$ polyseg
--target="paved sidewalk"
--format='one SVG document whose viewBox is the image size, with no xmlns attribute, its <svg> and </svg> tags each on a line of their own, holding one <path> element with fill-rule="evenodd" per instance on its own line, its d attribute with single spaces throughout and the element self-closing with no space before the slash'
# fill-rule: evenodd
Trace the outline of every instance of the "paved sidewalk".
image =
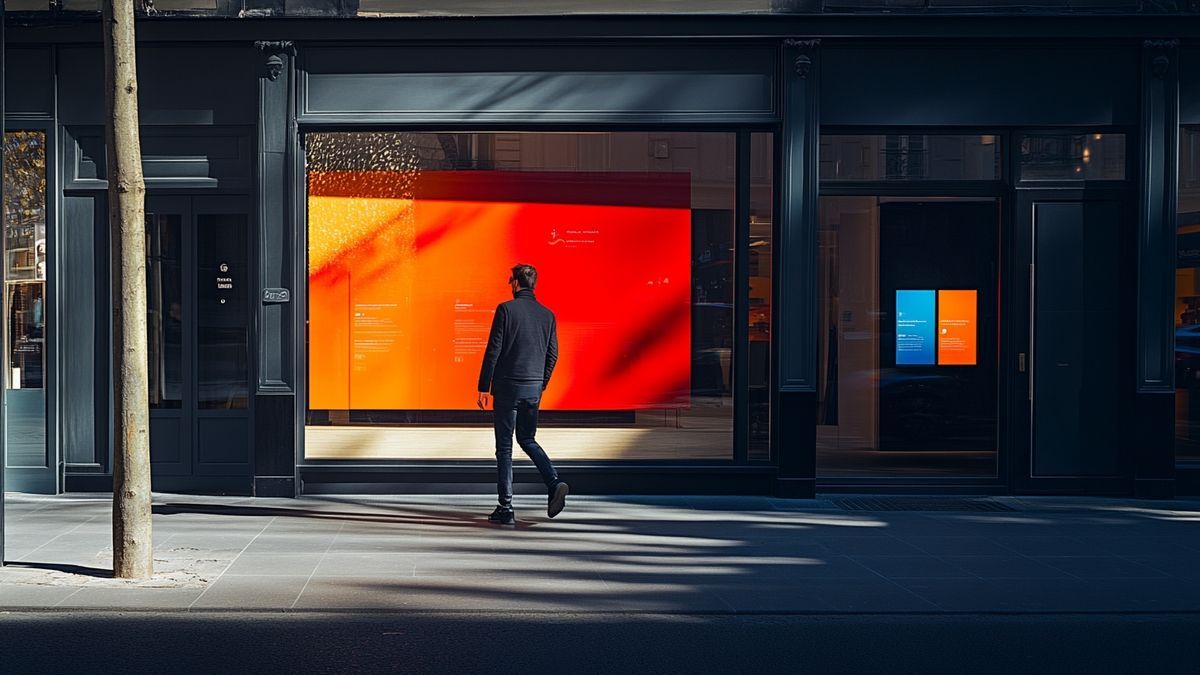
<svg viewBox="0 0 1200 675">
<path fill-rule="evenodd" d="M 765 498 L 572 498 L 564 514 L 551 522 L 537 497 L 517 496 L 519 527 L 501 530 L 485 522 L 491 503 L 482 496 L 307 497 L 294 500 L 160 495 L 155 496 L 156 579 L 137 583 L 111 579 L 110 504 L 108 496 L 7 497 L 7 566 L 0 570 L 0 609 L 232 610 L 525 611 L 703 613 L 1200 612 L 1200 501 L 1139 502 L 1130 500 L 997 498 L 985 501 L 1012 511 L 858 511 L 842 509 L 843 497 L 794 501 Z M 929 498 L 929 508 L 942 508 L 943 501 Z"/>
</svg>

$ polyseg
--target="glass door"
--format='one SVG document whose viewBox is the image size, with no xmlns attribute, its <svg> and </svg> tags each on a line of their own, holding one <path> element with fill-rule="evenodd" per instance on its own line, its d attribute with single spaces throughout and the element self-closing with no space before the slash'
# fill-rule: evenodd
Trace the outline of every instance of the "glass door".
<svg viewBox="0 0 1200 675">
<path fill-rule="evenodd" d="M 59 466 L 47 435 L 47 340 L 48 336 L 47 257 L 47 134 L 42 130 L 5 132 L 4 160 L 3 313 L 3 368 L 0 374 L 4 388 L 4 445 L 6 468 L 5 488 L 10 490 L 54 494 L 58 489 Z"/>
<path fill-rule="evenodd" d="M 1133 314 L 1133 261 L 1125 252 L 1137 249 L 1128 231 L 1128 200 L 1120 190 L 1059 190 L 1020 190 L 1017 199 L 1017 239 L 1013 258 L 1015 350 L 1008 363 L 1013 372 L 1013 486 L 1019 492 L 1123 492 L 1129 478 L 1129 432 L 1121 422 L 1132 401 L 1134 324 L 1126 319 Z"/>
<path fill-rule="evenodd" d="M 151 197 L 147 198 L 146 221 L 148 358 L 151 417 L 151 453 L 157 489 L 205 489 L 206 478 L 251 478 L 249 407 L 249 247 L 247 206 L 242 199 L 222 197 Z"/>
</svg>

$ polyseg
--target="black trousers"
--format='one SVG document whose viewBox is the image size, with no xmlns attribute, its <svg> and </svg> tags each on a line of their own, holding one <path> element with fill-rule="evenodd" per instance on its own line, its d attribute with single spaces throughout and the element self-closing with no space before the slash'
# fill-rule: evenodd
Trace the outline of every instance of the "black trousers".
<svg viewBox="0 0 1200 675">
<path fill-rule="evenodd" d="M 498 479 L 497 484 L 498 499 L 500 507 L 511 508 L 513 484 L 512 469 L 513 437 L 515 432 L 517 443 L 536 465 L 547 488 L 552 488 L 558 481 L 556 469 L 544 450 L 535 440 L 540 399 L 540 386 L 532 391 L 518 391 L 510 393 L 497 393 L 494 398 L 494 422 Z"/>
</svg>

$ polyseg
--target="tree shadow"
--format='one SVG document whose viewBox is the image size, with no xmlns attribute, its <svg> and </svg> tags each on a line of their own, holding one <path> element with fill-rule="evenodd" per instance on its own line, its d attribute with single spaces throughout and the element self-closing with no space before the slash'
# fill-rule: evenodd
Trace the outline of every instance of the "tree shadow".
<svg viewBox="0 0 1200 675">
<path fill-rule="evenodd" d="M 153 514 L 161 515 L 198 514 L 202 515 L 307 518 L 306 519 L 387 524 L 424 524 L 473 529 L 492 529 L 498 527 L 487 521 L 487 515 L 481 512 L 439 509 L 436 513 L 430 512 L 411 513 L 394 512 L 371 514 L 327 511 L 305 508 L 288 508 L 273 506 L 233 505 L 189 503 L 165 503 L 153 505 Z M 520 523 L 518 527 L 528 527 L 533 523 Z"/>
<path fill-rule="evenodd" d="M 112 569 L 91 567 L 67 563 L 58 563 L 31 561 L 10 561 L 6 560 L 3 565 L 7 568 L 21 568 L 60 572 L 96 578 L 113 578 Z"/>
</svg>

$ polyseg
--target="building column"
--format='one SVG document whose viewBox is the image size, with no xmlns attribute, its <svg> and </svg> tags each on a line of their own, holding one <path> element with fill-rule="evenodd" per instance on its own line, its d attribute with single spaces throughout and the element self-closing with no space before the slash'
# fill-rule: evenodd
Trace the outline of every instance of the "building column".
<svg viewBox="0 0 1200 675">
<path fill-rule="evenodd" d="M 1139 497 L 1169 497 L 1174 495 L 1174 311 L 1177 221 L 1177 189 L 1179 118 L 1178 40 L 1146 40 L 1143 45 L 1141 60 L 1141 135 L 1139 147 L 1138 262 L 1138 298 L 1136 400 L 1132 450 L 1134 454 L 1134 494 Z"/>
<path fill-rule="evenodd" d="M 254 408 L 254 495 L 268 497 L 292 497 L 297 495 L 295 413 L 294 311 L 292 282 L 296 258 L 294 234 L 290 228 L 289 211 L 291 145 L 289 133 L 293 125 L 292 92 L 294 47 L 291 42 L 255 42 L 261 55 L 259 79 L 257 202 L 258 228 L 256 265 L 258 282 L 256 304 L 256 384 Z"/>
<path fill-rule="evenodd" d="M 819 40 L 788 39 L 783 42 L 780 72 L 784 121 L 781 146 L 779 290 L 775 355 L 778 364 L 775 414 L 774 455 L 778 458 L 779 468 L 775 492 L 782 497 L 810 498 L 815 495 L 816 443 L 816 275 L 818 214 L 819 84 Z"/>
</svg>

